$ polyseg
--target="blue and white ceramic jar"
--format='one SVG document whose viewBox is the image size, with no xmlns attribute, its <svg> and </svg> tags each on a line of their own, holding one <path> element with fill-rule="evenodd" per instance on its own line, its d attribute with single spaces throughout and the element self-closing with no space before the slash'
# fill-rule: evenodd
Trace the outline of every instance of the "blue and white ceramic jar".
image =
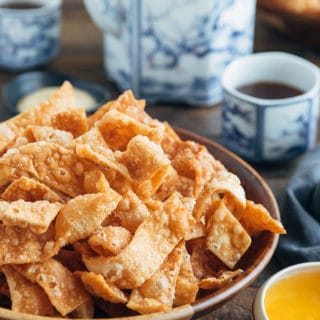
<svg viewBox="0 0 320 320">
<path fill-rule="evenodd" d="M 153 101 L 185 102 L 196 105 L 209 106 L 221 101 L 222 95 L 220 80 L 224 68 L 234 59 L 252 52 L 255 15 L 255 0 L 196 0 L 164 0 L 160 1 L 148 0 L 83 0 L 91 16 L 104 33 L 104 57 L 107 76 L 116 83 L 121 90 L 131 88 L 137 96 Z"/>
<path fill-rule="evenodd" d="M 224 92 L 222 116 L 222 139 L 225 146 L 247 160 L 254 162 L 271 162 L 286 161 L 304 153 L 315 145 L 319 115 L 320 72 L 317 66 L 306 60 L 294 55 L 282 52 L 268 52 L 249 55 L 233 61 L 226 69 L 222 78 Z M 264 99 L 246 94 L 238 90 L 241 86 L 264 82 L 271 83 L 280 83 L 300 90 L 301 94 L 290 97 L 278 99 Z"/>
<path fill-rule="evenodd" d="M 59 52 L 60 29 L 61 11 L 61 0 L 30 0 L 0 0 L 0 67 L 9 70 L 21 70 L 36 67 L 45 64 L 54 58 Z M 29 4 L 36 6 L 33 8 L 18 8 L 17 2 L 26 6 Z"/>
</svg>

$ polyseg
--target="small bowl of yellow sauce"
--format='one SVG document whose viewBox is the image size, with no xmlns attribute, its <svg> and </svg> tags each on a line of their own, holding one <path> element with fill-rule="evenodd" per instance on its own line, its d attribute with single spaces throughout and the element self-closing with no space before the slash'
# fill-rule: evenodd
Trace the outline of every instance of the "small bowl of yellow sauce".
<svg viewBox="0 0 320 320">
<path fill-rule="evenodd" d="M 253 320 L 284 320 L 309 319 L 311 320 L 320 319 L 320 262 L 308 262 L 291 266 L 280 271 L 275 274 L 265 282 L 258 292 L 253 303 Z"/>
<path fill-rule="evenodd" d="M 13 115 L 27 110 L 43 101 L 46 101 L 62 84 L 66 80 L 71 82 L 74 87 L 75 101 L 75 107 L 84 108 L 87 113 L 91 113 L 110 99 L 110 94 L 108 89 L 98 84 L 82 79 L 56 72 L 40 71 L 30 71 L 17 76 L 4 85 L 2 89 L 2 97 L 4 105 Z"/>
</svg>

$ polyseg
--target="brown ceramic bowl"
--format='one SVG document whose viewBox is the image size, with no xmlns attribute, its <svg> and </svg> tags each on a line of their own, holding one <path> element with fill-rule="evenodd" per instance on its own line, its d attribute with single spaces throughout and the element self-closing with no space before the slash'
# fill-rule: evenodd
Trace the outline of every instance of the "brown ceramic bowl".
<svg viewBox="0 0 320 320">
<path fill-rule="evenodd" d="M 242 290 L 249 286 L 265 268 L 269 262 L 275 250 L 278 240 L 278 235 L 265 231 L 254 238 L 251 246 L 247 252 L 239 262 L 237 266 L 244 270 L 242 275 L 221 289 L 214 291 L 203 291 L 197 301 L 191 305 L 187 305 L 172 309 L 169 312 L 129 317 L 124 318 L 127 320 L 179 320 L 194 319 L 200 316 L 218 308 Z M 224 164 L 228 170 L 234 173 L 239 177 L 246 192 L 247 198 L 265 206 L 273 217 L 279 220 L 280 218 L 277 202 L 268 186 L 257 172 L 244 161 L 234 154 L 223 147 L 209 140 L 185 130 L 179 129 L 175 129 L 183 140 L 192 140 L 206 146 L 209 152 Z M 35 316 L 14 312 L 6 309 L 0 308 L 0 320 L 47 320 L 52 319 L 57 320 L 62 318 L 52 318 Z"/>
</svg>

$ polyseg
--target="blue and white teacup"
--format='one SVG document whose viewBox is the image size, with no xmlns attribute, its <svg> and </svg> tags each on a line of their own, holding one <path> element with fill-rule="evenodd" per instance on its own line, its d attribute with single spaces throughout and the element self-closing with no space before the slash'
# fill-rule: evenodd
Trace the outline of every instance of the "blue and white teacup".
<svg viewBox="0 0 320 320">
<path fill-rule="evenodd" d="M 247 160 L 254 162 L 277 162 L 291 159 L 305 152 L 315 145 L 319 111 L 319 99 L 320 81 L 319 68 L 310 62 L 292 54 L 281 52 L 267 52 L 252 54 L 238 59 L 229 64 L 222 77 L 222 83 L 224 94 L 222 112 L 222 141 L 225 146 Z M 267 83 L 278 83 L 298 89 L 302 92 L 296 96 L 281 98 L 261 98 L 241 92 L 240 88 L 247 84 Z"/>
<path fill-rule="evenodd" d="M 87 9 L 94 21 L 103 32 L 104 46 L 104 59 L 107 76 L 118 85 L 120 90 L 131 88 L 136 97 L 144 98 L 150 101 L 185 102 L 198 106 L 210 106 L 222 101 L 221 75 L 225 67 L 234 59 L 252 52 L 255 16 L 256 0 L 234 0 L 230 1 L 212 0 L 163 0 L 159 1 L 151 0 L 84 0 Z"/>
<path fill-rule="evenodd" d="M 35 67 L 46 64 L 50 61 L 58 54 L 60 41 L 61 3 L 62 0 L 0 0 L 0 68 L 16 71 Z"/>
</svg>

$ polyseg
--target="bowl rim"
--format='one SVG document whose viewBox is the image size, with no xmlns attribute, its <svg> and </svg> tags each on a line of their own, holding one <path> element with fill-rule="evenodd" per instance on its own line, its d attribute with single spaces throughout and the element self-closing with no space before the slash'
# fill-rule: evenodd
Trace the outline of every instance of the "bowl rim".
<svg viewBox="0 0 320 320">
<path fill-rule="evenodd" d="M 222 288 L 212 292 L 197 300 L 194 303 L 176 307 L 168 311 L 144 315 L 140 315 L 118 318 L 102 318 L 99 320 L 149 320 L 153 319 L 157 320 L 194 319 L 218 308 L 225 302 L 237 294 L 241 290 L 249 286 L 259 275 L 264 269 L 270 261 L 275 251 L 278 241 L 279 235 L 264 230 L 261 235 L 267 235 L 267 240 L 263 249 L 255 263 L 251 265 L 238 277 Z M 277 202 L 270 188 L 261 176 L 244 160 L 218 143 L 185 129 L 173 127 L 177 134 L 184 140 L 192 140 L 201 144 L 219 151 L 227 157 L 239 163 L 241 167 L 245 169 L 261 186 L 270 202 L 271 208 L 271 213 L 273 218 L 280 220 L 280 214 Z M 61 319 L 55 317 L 37 316 L 25 314 L 0 307 L 0 318 L 5 315 L 7 320 L 19 320 L 23 319 L 28 320 L 56 320 Z"/>
</svg>

